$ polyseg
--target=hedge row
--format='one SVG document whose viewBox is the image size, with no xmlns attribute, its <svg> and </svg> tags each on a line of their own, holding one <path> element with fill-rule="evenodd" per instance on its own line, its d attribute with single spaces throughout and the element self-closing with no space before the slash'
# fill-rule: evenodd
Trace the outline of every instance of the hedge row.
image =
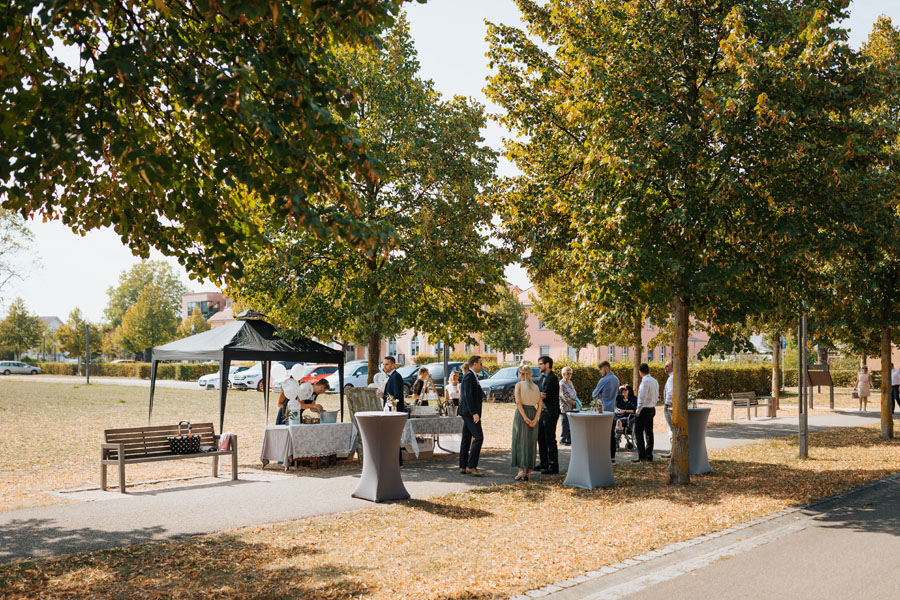
<svg viewBox="0 0 900 600">
<path fill-rule="evenodd" d="M 219 368 L 218 364 L 195 364 L 163 363 L 158 366 L 157 379 L 188 381 L 195 381 L 204 375 L 218 372 Z M 150 379 L 151 363 L 91 363 L 91 374 L 97 376 Z M 45 362 L 39 364 L 43 373 L 61 375 L 78 375 L 79 365 L 71 363 L 57 363 Z"/>
</svg>

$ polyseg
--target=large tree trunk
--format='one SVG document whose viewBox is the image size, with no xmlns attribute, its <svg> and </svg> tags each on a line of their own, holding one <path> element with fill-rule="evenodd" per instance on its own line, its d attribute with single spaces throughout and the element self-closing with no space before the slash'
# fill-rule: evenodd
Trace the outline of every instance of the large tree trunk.
<svg viewBox="0 0 900 600">
<path fill-rule="evenodd" d="M 674 324 L 674 347 L 673 366 L 674 372 L 671 427 L 672 431 L 672 449 L 668 472 L 668 484 L 690 484 L 689 442 L 688 425 L 688 352 L 690 300 L 676 296 L 673 302 Z"/>
<path fill-rule="evenodd" d="M 642 339 L 642 331 L 643 319 L 641 315 L 637 315 L 633 331 L 632 350 L 633 374 L 633 388 L 637 394 L 641 378 L 639 369 L 641 364 L 642 348 L 643 350 Z"/>
<path fill-rule="evenodd" d="M 893 428 L 893 403 L 891 381 L 891 333 L 889 328 L 882 329 L 881 352 L 881 437 L 884 439 L 892 439 L 894 435 Z"/>
<path fill-rule="evenodd" d="M 769 409 L 769 417 L 776 417 L 780 402 L 781 376 L 781 355 L 782 351 L 781 344 L 781 334 L 773 331 L 772 336 L 772 346 L 773 350 L 772 354 L 773 360 L 771 389 L 771 393 L 773 400 Z"/>
<path fill-rule="evenodd" d="M 380 353 L 380 335 L 376 332 L 370 332 L 368 335 L 368 373 L 367 380 L 370 385 L 373 382 L 374 376 L 379 370 L 379 364 L 381 360 Z"/>
<path fill-rule="evenodd" d="M 826 365 L 828 362 L 828 351 L 829 351 L 828 347 L 821 343 L 818 346 L 818 364 L 822 365 Z"/>
</svg>

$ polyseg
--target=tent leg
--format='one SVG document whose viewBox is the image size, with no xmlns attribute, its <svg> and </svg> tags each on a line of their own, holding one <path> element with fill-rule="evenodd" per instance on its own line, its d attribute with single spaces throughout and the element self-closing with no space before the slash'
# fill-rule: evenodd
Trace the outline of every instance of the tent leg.
<svg viewBox="0 0 900 600">
<path fill-rule="evenodd" d="M 341 422 L 344 422 L 344 362 L 345 361 L 341 360 L 338 365 L 338 371 L 340 406 L 341 418 Z"/>
<path fill-rule="evenodd" d="M 228 375 L 231 360 L 228 358 L 223 358 L 220 362 L 220 425 L 219 434 L 223 433 L 224 420 L 224 416 L 228 386 Z"/>
<path fill-rule="evenodd" d="M 264 407 L 266 418 L 266 426 L 268 426 L 269 412 L 269 408 L 271 376 L 271 361 L 265 361 L 263 364 L 264 389 Z"/>
<path fill-rule="evenodd" d="M 152 360 L 151 368 L 150 383 L 150 397 L 149 401 L 148 422 L 148 426 L 150 425 L 151 421 L 155 389 L 155 385 L 157 373 L 158 361 L 156 360 Z"/>
</svg>

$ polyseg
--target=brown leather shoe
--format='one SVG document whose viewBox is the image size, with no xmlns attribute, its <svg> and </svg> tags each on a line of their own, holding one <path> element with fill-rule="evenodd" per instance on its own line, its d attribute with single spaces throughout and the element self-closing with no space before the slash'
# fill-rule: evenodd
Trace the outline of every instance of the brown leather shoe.
<svg viewBox="0 0 900 600">
<path fill-rule="evenodd" d="M 464 474 L 463 475 L 467 474 L 467 469 L 463 468 L 460 469 L 460 474 Z"/>
<path fill-rule="evenodd" d="M 466 474 L 477 477 L 483 477 L 484 473 L 475 468 L 471 469 L 466 469 Z"/>
</svg>

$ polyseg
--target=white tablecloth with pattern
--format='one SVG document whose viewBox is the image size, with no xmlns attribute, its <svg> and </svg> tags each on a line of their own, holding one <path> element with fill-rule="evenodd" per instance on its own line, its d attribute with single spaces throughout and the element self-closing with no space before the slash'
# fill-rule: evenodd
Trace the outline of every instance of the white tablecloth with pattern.
<svg viewBox="0 0 900 600">
<path fill-rule="evenodd" d="M 417 435 L 432 435 L 437 436 L 451 434 L 460 434 L 462 430 L 463 422 L 461 417 L 457 416 L 451 417 L 409 418 L 404 428 L 401 444 L 412 448 L 417 458 L 418 456 L 418 445 L 415 440 Z"/>
<path fill-rule="evenodd" d="M 261 461 L 264 465 L 271 461 L 280 461 L 287 467 L 293 457 L 316 457 L 327 456 L 341 452 L 351 452 L 356 444 L 356 436 L 354 426 L 350 423 L 336 423 L 334 424 L 299 425 L 279 425 L 266 427 L 261 452 Z"/>
</svg>

